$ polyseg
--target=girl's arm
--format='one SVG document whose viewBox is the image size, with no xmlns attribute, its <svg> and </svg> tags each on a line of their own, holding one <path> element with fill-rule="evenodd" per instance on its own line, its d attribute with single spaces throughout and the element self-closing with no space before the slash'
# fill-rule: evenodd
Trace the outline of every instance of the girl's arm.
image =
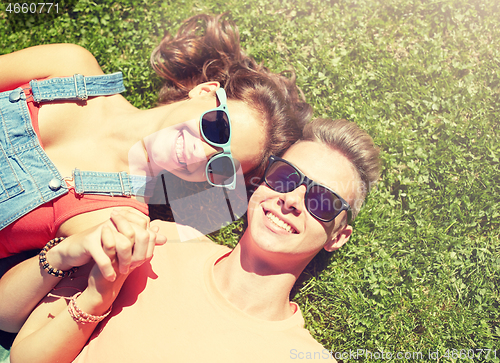
<svg viewBox="0 0 500 363">
<path fill-rule="evenodd" d="M 31 259 L 22 262 L 11 269 L 0 279 L 0 329 L 12 332 L 17 332 L 38 303 L 62 279 L 50 275 L 39 266 L 38 255 Z M 97 225 L 92 228 L 73 234 L 47 252 L 47 261 L 54 267 L 64 271 L 70 269 L 74 266 L 83 266 L 94 259 L 101 272 L 111 282 L 117 276 L 110 259 L 105 253 L 102 246 L 100 237 L 103 225 L 115 226 L 110 219 L 107 211 L 107 222 L 98 224 L 87 219 L 88 225 Z M 129 268 L 133 268 L 144 259 L 148 252 L 145 248 L 134 248 L 132 252 L 126 243 L 119 243 L 117 248 L 119 271 L 125 273 Z M 149 228 L 149 218 L 136 210 L 121 210 L 120 214 L 132 223 L 145 230 Z M 157 242 L 161 244 L 165 240 L 163 236 L 159 236 Z M 128 233 L 133 240 L 133 231 Z"/>
<path fill-rule="evenodd" d="M 93 293 L 84 286 L 79 286 L 79 280 L 85 280 L 84 271 L 88 275 L 90 266 L 82 267 L 73 280 L 74 284 L 68 284 L 68 281 L 63 281 L 53 290 L 53 294 L 61 297 L 47 297 L 43 299 L 30 316 L 16 338 L 11 348 L 10 362 L 71 362 L 78 354 L 96 327 L 97 323 L 77 324 L 67 312 L 68 299 L 79 291 L 84 290 L 76 301 L 79 308 L 88 313 L 95 315 L 103 315 L 112 304 L 112 300 L 107 299 L 98 304 Z"/>
<path fill-rule="evenodd" d="M 34 79 L 40 79 L 49 77 L 66 76 L 71 76 L 77 73 L 82 74 L 87 76 L 104 74 L 101 69 L 94 56 L 84 48 L 80 46 L 72 44 L 52 44 L 31 47 L 5 55 L 0 56 L 0 91 L 4 91 L 13 89 Z"/>
<path fill-rule="evenodd" d="M 88 279 L 88 287 L 80 286 L 83 279 L 75 278 L 62 280 L 53 293 L 65 296 L 60 298 L 48 297 L 44 298 L 23 326 L 12 346 L 10 359 L 12 363 L 25 362 L 71 362 L 79 353 L 96 327 L 97 322 L 79 323 L 72 318 L 68 310 L 68 304 L 65 298 L 73 295 L 79 290 L 84 292 L 76 299 L 76 304 L 80 310 L 88 314 L 99 316 L 106 313 L 115 299 L 129 273 L 135 268 L 152 256 L 154 246 L 159 242 L 155 232 L 140 227 L 129 222 L 119 214 L 112 216 L 116 229 L 106 226 L 102 228 L 100 237 L 105 253 L 112 261 L 114 267 L 117 271 L 117 278 L 112 282 L 105 279 L 97 266 L 93 266 Z M 121 274 L 118 270 L 118 264 L 116 252 L 120 245 L 128 245 L 130 250 L 135 249 L 143 249 L 147 251 L 144 260 L 137 263 L 125 273 Z M 86 274 L 83 269 L 78 274 Z"/>
</svg>

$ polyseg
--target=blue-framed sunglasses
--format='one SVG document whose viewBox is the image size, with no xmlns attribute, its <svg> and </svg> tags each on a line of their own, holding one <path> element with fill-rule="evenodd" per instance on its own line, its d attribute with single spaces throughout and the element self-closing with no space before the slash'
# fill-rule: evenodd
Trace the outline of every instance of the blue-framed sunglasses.
<svg viewBox="0 0 500 363">
<path fill-rule="evenodd" d="M 206 166 L 206 175 L 208 183 L 214 186 L 225 187 L 229 189 L 235 189 L 236 181 L 236 167 L 230 150 L 231 136 L 231 126 L 229 114 L 227 108 L 227 97 L 223 88 L 217 88 L 216 95 L 220 104 L 219 106 L 202 114 L 200 118 L 200 129 L 203 139 L 209 144 L 216 147 L 222 148 L 222 151 L 210 157 Z"/>
<path fill-rule="evenodd" d="M 326 222 L 331 221 L 343 211 L 347 211 L 347 222 L 350 222 L 352 215 L 351 207 L 346 201 L 335 192 L 329 188 L 310 179 L 292 164 L 284 159 L 274 156 L 270 156 L 268 165 L 264 175 L 264 182 L 273 190 L 280 193 L 287 193 L 293 191 L 301 185 L 306 185 L 305 203 L 306 209 L 312 216 L 321 221 Z"/>
</svg>

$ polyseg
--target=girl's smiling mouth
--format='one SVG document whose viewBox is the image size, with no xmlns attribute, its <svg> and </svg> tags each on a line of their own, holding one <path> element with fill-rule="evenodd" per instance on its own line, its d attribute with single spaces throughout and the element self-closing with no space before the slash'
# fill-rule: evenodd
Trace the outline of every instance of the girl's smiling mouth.
<svg viewBox="0 0 500 363">
<path fill-rule="evenodd" d="M 185 141 L 183 131 L 181 130 L 177 138 L 175 145 L 175 154 L 177 158 L 178 163 L 184 168 L 187 166 L 186 164 L 185 149 L 184 151 Z"/>
</svg>

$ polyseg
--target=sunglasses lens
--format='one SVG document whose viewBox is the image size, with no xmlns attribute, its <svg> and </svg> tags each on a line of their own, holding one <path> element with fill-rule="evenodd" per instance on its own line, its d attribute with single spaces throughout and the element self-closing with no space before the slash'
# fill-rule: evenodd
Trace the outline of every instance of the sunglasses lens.
<svg viewBox="0 0 500 363">
<path fill-rule="evenodd" d="M 286 163 L 280 161 L 276 161 L 271 164 L 265 176 L 265 180 L 270 187 L 274 190 L 278 192 L 283 193 L 289 192 L 297 188 L 300 182 L 301 177 L 297 171 L 291 166 Z"/>
<path fill-rule="evenodd" d="M 211 159 L 208 164 L 208 174 L 207 176 L 211 183 L 221 186 L 225 185 L 229 185 L 233 183 L 236 172 L 233 162 L 230 157 L 226 156 L 222 156 Z"/>
<path fill-rule="evenodd" d="M 215 144 L 225 145 L 229 141 L 230 133 L 230 129 L 228 117 L 227 113 L 224 111 L 217 110 L 219 111 L 210 111 L 205 113 L 202 117 L 202 131 L 207 140 Z"/>
<path fill-rule="evenodd" d="M 319 219 L 326 221 L 334 219 L 342 210 L 342 201 L 333 193 L 327 189 L 323 187 L 318 185 L 313 185 L 310 189 L 307 196 L 307 208 L 310 213 Z"/>
</svg>

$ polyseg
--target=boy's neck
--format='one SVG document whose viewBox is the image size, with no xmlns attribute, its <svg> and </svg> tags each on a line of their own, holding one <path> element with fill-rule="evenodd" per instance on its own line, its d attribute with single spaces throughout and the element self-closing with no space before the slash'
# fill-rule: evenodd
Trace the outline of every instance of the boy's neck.
<svg viewBox="0 0 500 363">
<path fill-rule="evenodd" d="M 234 250 L 226 257 L 219 261 L 214 267 L 214 276 L 216 285 L 225 298 L 238 308 L 248 314 L 260 319 L 274 321 L 283 320 L 294 314 L 294 308 L 290 305 L 289 296 L 290 292 L 296 280 L 295 274 L 289 273 L 274 273 L 256 260 L 252 261 L 252 257 L 247 255 L 239 243 Z"/>
</svg>

